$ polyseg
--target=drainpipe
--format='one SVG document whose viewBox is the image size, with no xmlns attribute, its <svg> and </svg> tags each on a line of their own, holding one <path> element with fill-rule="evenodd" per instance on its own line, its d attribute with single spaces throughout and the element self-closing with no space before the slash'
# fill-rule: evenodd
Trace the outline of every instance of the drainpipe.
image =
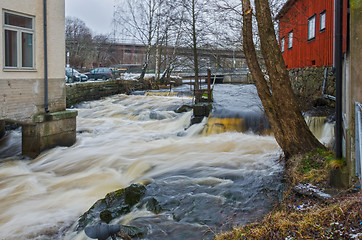
<svg viewBox="0 0 362 240">
<path fill-rule="evenodd" d="M 48 107 L 48 65 L 47 46 L 47 0 L 43 0 L 43 23 L 44 41 L 44 104 L 45 112 L 47 113 L 49 112 Z"/>
<path fill-rule="evenodd" d="M 343 29 L 342 23 L 343 17 L 342 19 L 343 13 L 343 0 L 336 0 L 335 3 L 335 57 L 336 79 L 336 158 L 342 158 L 342 146 L 343 132 L 342 125 L 343 121 L 342 116 L 342 66 L 343 38 L 342 27 Z"/>
</svg>

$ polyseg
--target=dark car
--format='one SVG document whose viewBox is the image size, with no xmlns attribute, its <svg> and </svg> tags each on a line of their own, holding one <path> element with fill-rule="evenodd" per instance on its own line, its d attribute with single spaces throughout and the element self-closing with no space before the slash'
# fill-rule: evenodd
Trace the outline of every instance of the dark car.
<svg viewBox="0 0 362 240">
<path fill-rule="evenodd" d="M 94 80 L 100 79 L 105 80 L 113 78 L 113 73 L 111 69 L 109 68 L 96 68 L 92 70 L 89 72 L 84 74 L 90 79 L 96 79 Z"/>
<path fill-rule="evenodd" d="M 80 73 L 76 70 L 72 68 L 65 68 L 66 82 L 68 83 L 72 82 L 87 81 L 88 79 L 89 78 L 85 75 Z"/>
</svg>

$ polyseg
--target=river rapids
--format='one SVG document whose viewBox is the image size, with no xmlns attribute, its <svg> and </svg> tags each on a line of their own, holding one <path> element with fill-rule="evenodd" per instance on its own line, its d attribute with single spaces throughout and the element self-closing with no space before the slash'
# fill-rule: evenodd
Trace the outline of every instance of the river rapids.
<svg viewBox="0 0 362 240">
<path fill-rule="evenodd" d="M 73 230 L 79 217 L 99 199 L 103 198 L 108 193 L 128 186 L 133 183 L 147 183 L 147 192 L 157 197 L 169 210 L 155 214 L 143 208 L 137 208 L 127 215 L 113 221 L 112 224 L 123 224 L 146 228 L 147 233 L 138 239 L 212 239 L 215 233 L 230 229 L 236 225 L 244 224 L 257 220 L 269 212 L 280 196 L 283 186 L 282 180 L 283 164 L 279 160 L 281 152 L 273 136 L 256 134 L 252 127 L 244 127 L 238 131 L 210 131 L 205 133 L 207 118 L 199 124 L 189 126 L 192 112 L 176 113 L 175 111 L 179 106 L 191 104 L 192 98 L 185 96 L 174 97 L 160 96 L 126 95 L 115 95 L 101 100 L 81 103 L 75 107 L 79 114 L 77 118 L 77 141 L 72 147 L 59 147 L 46 151 L 32 161 L 21 156 L 21 130 L 9 131 L 0 144 L 0 239 L 88 239 L 82 230 L 79 234 Z M 216 85 L 214 91 L 215 105 L 214 118 L 243 118 L 260 114 L 261 109 L 254 85 Z M 253 122 L 264 117 L 250 117 L 249 122 Z"/>
</svg>

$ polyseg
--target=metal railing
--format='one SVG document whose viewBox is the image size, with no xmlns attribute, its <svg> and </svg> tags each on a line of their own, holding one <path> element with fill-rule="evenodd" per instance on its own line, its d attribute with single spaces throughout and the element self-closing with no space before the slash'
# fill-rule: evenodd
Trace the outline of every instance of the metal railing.
<svg viewBox="0 0 362 240">
<path fill-rule="evenodd" d="M 359 178 L 362 185 L 362 107 L 361 103 L 356 102 L 355 105 L 355 135 L 356 143 L 355 141 L 356 147 L 355 155 L 356 163 L 356 174 Z"/>
</svg>

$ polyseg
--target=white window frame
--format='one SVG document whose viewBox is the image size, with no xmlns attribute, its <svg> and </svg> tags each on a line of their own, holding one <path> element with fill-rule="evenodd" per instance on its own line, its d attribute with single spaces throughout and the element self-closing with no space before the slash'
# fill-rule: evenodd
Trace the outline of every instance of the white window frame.
<svg viewBox="0 0 362 240">
<path fill-rule="evenodd" d="M 309 18 L 308 21 L 308 41 L 314 40 L 316 36 L 316 14 L 315 14 Z"/>
<path fill-rule="evenodd" d="M 293 30 L 289 32 L 288 37 L 288 49 L 292 49 L 293 45 Z"/>
<path fill-rule="evenodd" d="M 321 32 L 325 31 L 326 27 L 326 10 L 325 10 L 321 12 L 320 15 L 320 30 Z"/>
<path fill-rule="evenodd" d="M 285 50 L 285 37 L 282 37 L 281 40 L 281 52 L 283 53 Z"/>
<path fill-rule="evenodd" d="M 27 71 L 36 69 L 35 56 L 36 56 L 35 51 L 35 17 L 33 16 L 25 15 L 27 14 L 16 13 L 9 11 L 4 10 L 2 13 L 3 13 L 3 44 L 2 42 L 3 48 L 3 62 L 4 70 L 15 70 L 15 71 L 19 70 L 23 70 Z M 13 67 L 14 66 L 6 66 L 5 51 L 6 48 L 5 43 L 5 30 L 17 32 L 16 33 L 17 37 L 17 41 L 16 45 L 17 49 L 17 66 Z M 32 66 L 30 67 L 23 67 L 22 64 L 22 35 L 23 33 L 32 34 Z M 5 17 L 6 13 L 15 15 L 23 17 L 30 18 L 32 21 L 32 28 L 28 28 L 11 25 L 6 24 L 5 21 Z"/>
</svg>

